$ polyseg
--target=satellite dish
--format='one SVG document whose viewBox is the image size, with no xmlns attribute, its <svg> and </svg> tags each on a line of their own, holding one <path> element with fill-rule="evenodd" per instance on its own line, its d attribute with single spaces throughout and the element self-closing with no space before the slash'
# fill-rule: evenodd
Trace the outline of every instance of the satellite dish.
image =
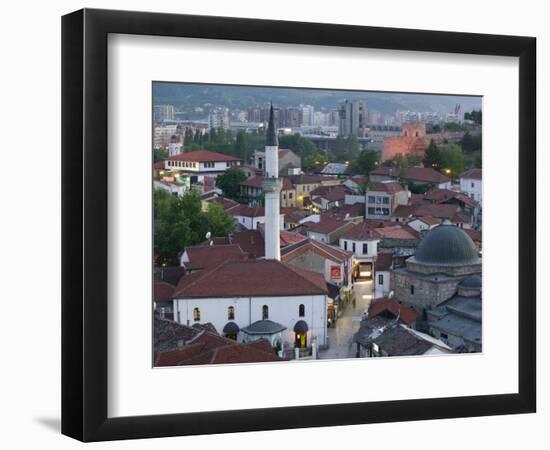
<svg viewBox="0 0 550 450">
<path fill-rule="evenodd" d="M 211 233 L 209 230 L 206 234 L 206 238 L 208 241 L 211 237 Z"/>
</svg>

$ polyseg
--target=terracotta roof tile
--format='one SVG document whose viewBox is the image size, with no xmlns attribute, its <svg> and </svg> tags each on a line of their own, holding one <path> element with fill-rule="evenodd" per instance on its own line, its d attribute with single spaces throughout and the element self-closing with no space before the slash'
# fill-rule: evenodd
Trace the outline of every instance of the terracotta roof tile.
<svg viewBox="0 0 550 450">
<path fill-rule="evenodd" d="M 212 162 L 235 161 L 242 161 L 241 159 L 231 156 L 219 153 L 206 150 L 196 150 L 198 151 L 187 152 L 167 158 L 167 160 L 180 161 L 205 162 Z"/>
<path fill-rule="evenodd" d="M 373 301 L 369 306 L 368 315 L 370 317 L 374 317 L 385 312 L 389 312 L 396 317 L 399 316 L 400 319 L 404 324 L 409 325 L 416 321 L 417 317 L 417 314 L 414 308 L 410 306 L 406 306 L 393 299 L 385 297 Z"/>
<path fill-rule="evenodd" d="M 187 270 L 198 270 L 216 266 L 222 262 L 230 259 L 235 260 L 239 260 L 247 259 L 248 255 L 244 253 L 240 246 L 235 244 L 231 245 L 212 245 L 208 246 L 200 245 L 186 248 L 185 251 L 190 261 L 183 264 Z"/>
<path fill-rule="evenodd" d="M 474 179 L 482 180 L 482 169 L 476 168 L 465 171 L 461 174 L 460 174 L 459 178 Z"/>
<path fill-rule="evenodd" d="M 214 298 L 258 296 L 284 296 L 307 295 L 326 295 L 326 288 L 323 275 L 311 272 L 303 273 L 288 265 L 275 260 L 249 260 L 247 261 L 227 261 L 214 268 L 184 277 L 177 286 L 173 298 Z"/>
</svg>

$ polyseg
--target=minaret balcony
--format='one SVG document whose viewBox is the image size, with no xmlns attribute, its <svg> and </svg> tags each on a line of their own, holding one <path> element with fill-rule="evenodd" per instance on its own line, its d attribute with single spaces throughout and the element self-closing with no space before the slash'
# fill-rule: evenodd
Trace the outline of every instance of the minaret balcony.
<svg viewBox="0 0 550 450">
<path fill-rule="evenodd" d="M 264 177 L 262 184 L 263 191 L 267 193 L 268 192 L 280 192 L 282 188 L 282 179 L 277 177 Z"/>
</svg>

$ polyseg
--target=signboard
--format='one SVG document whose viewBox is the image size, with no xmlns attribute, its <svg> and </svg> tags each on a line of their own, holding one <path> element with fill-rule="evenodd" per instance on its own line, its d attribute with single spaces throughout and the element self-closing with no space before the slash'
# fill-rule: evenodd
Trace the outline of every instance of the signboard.
<svg viewBox="0 0 550 450">
<path fill-rule="evenodd" d="M 341 278 L 341 269 L 339 265 L 332 265 L 330 269 L 330 278 L 333 280 L 340 280 Z"/>
</svg>

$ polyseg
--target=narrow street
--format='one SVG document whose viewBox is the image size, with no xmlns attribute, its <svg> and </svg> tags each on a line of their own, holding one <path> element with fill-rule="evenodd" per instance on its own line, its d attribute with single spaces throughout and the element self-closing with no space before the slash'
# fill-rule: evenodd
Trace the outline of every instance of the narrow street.
<svg viewBox="0 0 550 450">
<path fill-rule="evenodd" d="M 328 329 L 329 348 L 324 351 L 320 351 L 318 355 L 319 359 L 332 359 L 351 358 L 355 357 L 355 350 L 352 345 L 352 338 L 354 334 L 358 329 L 362 314 L 372 299 L 373 295 L 373 281 L 354 282 L 353 289 L 356 301 L 355 309 L 351 303 L 344 311 L 341 317 L 337 319 L 336 326 Z"/>
</svg>

